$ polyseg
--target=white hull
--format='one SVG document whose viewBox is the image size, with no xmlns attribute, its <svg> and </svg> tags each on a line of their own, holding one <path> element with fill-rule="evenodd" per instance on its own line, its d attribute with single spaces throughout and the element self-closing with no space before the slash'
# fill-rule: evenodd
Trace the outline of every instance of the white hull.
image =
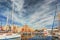
<svg viewBox="0 0 60 40">
<path fill-rule="evenodd" d="M 5 34 L 1 35 L 0 34 L 0 39 L 7 39 L 16 38 L 20 38 L 21 40 L 21 35 L 17 34 L 8 35 L 8 36 Z"/>
</svg>

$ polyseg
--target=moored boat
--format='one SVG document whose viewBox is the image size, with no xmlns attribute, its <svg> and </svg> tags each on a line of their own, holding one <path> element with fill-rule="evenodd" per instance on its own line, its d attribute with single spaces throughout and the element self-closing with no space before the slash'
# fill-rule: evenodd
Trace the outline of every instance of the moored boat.
<svg viewBox="0 0 60 40">
<path fill-rule="evenodd" d="M 8 39 L 17 39 L 21 40 L 21 35 L 17 34 L 8 35 L 6 34 L 2 34 L 4 35 L 0 35 L 0 40 L 1 40 L 5 39 L 3 40 Z"/>
</svg>

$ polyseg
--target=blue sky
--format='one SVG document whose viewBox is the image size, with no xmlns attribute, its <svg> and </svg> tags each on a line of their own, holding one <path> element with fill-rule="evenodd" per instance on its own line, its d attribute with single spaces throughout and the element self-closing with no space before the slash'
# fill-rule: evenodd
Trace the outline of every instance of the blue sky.
<svg viewBox="0 0 60 40">
<path fill-rule="evenodd" d="M 56 9 L 56 1 L 58 2 L 57 5 L 58 9 L 57 7 L 57 12 L 59 12 L 60 10 L 60 0 L 4 0 L 0 0 L 0 24 L 1 26 L 1 21 L 3 26 L 6 25 L 7 19 L 7 15 L 8 17 L 9 21 L 8 19 L 8 24 L 12 25 L 12 22 L 13 21 L 13 23 L 16 25 L 20 26 L 20 27 L 26 24 L 30 26 L 31 26 L 31 27 L 36 29 L 37 27 L 37 29 L 45 27 L 47 28 L 51 28 L 52 26 L 55 13 Z M 57 27 L 58 23 L 57 19 L 58 20 L 56 15 L 56 19 L 54 23 L 54 27 Z M 11 16 L 11 13 L 14 15 L 12 16 Z M 12 17 L 13 17 L 13 20 L 12 20 Z M 12 13 L 12 11 L 13 11 L 13 12 Z M 56 14 L 57 16 L 57 13 Z"/>
</svg>

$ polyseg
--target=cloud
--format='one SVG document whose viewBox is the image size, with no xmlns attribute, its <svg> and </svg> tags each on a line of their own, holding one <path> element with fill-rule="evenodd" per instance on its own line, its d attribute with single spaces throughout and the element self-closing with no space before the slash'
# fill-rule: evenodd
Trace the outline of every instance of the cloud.
<svg viewBox="0 0 60 40">
<path fill-rule="evenodd" d="M 51 24 L 52 26 L 53 18 L 55 13 L 56 7 L 56 2 L 55 4 L 56 0 L 10 0 L 12 1 L 8 0 L 6 2 L 2 1 L 0 1 L 1 4 L 0 9 L 1 10 L 0 14 L 4 17 L 7 17 L 5 18 L 6 20 L 8 15 L 9 17 L 9 22 L 11 25 L 12 23 L 12 21 L 13 21 L 15 25 L 21 25 L 19 26 L 26 24 L 30 26 L 31 26 L 31 27 L 36 29 L 37 28 L 41 28 L 42 27 L 43 28 L 44 27 L 50 28 Z M 58 12 L 60 10 L 60 6 L 58 6 Z M 6 5 L 3 4 L 4 2 L 5 4 Z M 12 13 L 13 15 L 14 16 L 11 15 Z M 1 19 L 3 19 L 2 16 Z M 13 20 L 12 18 L 13 16 Z M 3 24 L 5 24 L 4 22 Z M 59 4 L 58 3 L 58 5 L 59 5 Z M 52 7 L 52 5 L 53 5 L 53 6 Z M 3 8 L 3 9 L 2 10 L 2 8 Z M 4 12 L 3 13 L 3 11 L 4 11 Z M 6 21 L 5 20 L 5 22 L 6 22 Z M 50 27 L 48 27 L 48 26 L 49 26 Z M 10 23 L 10 22 L 11 22 L 11 23 Z"/>
</svg>

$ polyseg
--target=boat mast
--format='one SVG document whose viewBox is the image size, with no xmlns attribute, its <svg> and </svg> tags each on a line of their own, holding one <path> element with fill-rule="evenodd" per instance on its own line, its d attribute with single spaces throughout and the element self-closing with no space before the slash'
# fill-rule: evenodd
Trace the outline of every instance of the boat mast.
<svg viewBox="0 0 60 40">
<path fill-rule="evenodd" d="M 13 4 L 12 2 L 12 14 L 11 12 L 12 20 L 12 25 L 14 25 L 13 20 L 14 8 L 14 0 L 12 0 Z"/>
<path fill-rule="evenodd" d="M 1 21 L 0 25 L 1 23 L 0 27 L 0 31 L 2 31 L 2 19 Z"/>
<path fill-rule="evenodd" d="M 7 14 L 7 18 L 6 27 L 8 24 L 8 20 L 9 18 Z"/>
<path fill-rule="evenodd" d="M 56 0 L 55 3 L 56 1 L 55 10 L 54 17 L 52 27 L 51 33 L 53 34 L 53 31 L 55 22 L 57 11 L 57 7 L 58 1 Z"/>
<path fill-rule="evenodd" d="M 58 13 L 58 28 L 60 31 L 60 13 Z"/>
</svg>

